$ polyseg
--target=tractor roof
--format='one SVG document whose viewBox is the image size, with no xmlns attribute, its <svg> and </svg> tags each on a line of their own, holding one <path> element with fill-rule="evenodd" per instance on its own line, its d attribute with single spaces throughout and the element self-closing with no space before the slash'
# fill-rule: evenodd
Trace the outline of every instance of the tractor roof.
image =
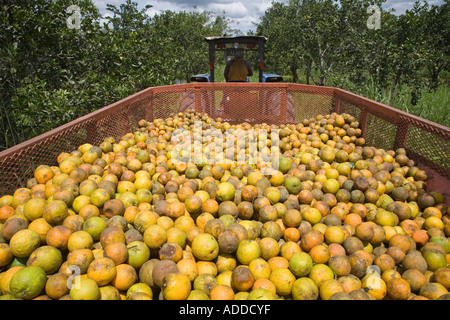
<svg viewBox="0 0 450 320">
<path fill-rule="evenodd" d="M 253 44 L 257 45 L 258 44 L 264 44 L 267 40 L 267 38 L 263 36 L 223 36 L 219 37 L 206 37 L 203 39 L 209 43 L 214 43 L 215 45 L 220 44 L 234 43 Z"/>
</svg>

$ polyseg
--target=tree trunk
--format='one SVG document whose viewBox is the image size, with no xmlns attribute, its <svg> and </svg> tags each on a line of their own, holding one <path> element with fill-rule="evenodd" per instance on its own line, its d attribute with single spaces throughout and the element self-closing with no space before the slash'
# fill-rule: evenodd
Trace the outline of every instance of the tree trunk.
<svg viewBox="0 0 450 320">
<path fill-rule="evenodd" d="M 312 65 L 311 61 L 308 61 L 306 64 L 306 84 L 310 85 L 311 71 Z"/>
<path fill-rule="evenodd" d="M 441 70 L 442 69 L 437 67 L 431 66 L 429 66 L 429 70 L 431 77 L 431 81 L 430 88 L 432 91 L 436 91 L 439 85 L 439 74 Z"/>
<path fill-rule="evenodd" d="M 297 68 L 295 66 L 291 66 L 290 69 L 291 69 L 291 73 L 293 78 L 293 82 L 296 83 L 298 83 L 298 78 L 299 80 L 298 75 Z"/>
</svg>

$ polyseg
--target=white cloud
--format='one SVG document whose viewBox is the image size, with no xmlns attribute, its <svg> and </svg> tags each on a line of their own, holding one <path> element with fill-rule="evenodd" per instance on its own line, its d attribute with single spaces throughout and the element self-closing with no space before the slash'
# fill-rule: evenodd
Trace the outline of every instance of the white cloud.
<svg viewBox="0 0 450 320">
<path fill-rule="evenodd" d="M 249 13 L 246 6 L 241 2 L 233 2 L 229 3 L 211 3 L 207 8 L 214 12 L 219 12 L 224 11 L 226 15 L 235 18 L 243 18 L 247 17 Z"/>
<path fill-rule="evenodd" d="M 394 9 L 396 14 L 401 14 L 405 13 L 406 10 L 409 10 L 413 8 L 415 1 L 405 1 L 391 0 L 387 0 L 383 6 L 383 9 L 386 10 Z M 427 1 L 430 6 L 435 5 L 441 5 L 445 2 L 442 0 L 429 0 Z M 419 2 L 423 3 L 426 1 L 421 1 Z"/>
<path fill-rule="evenodd" d="M 246 34 L 249 30 L 255 30 L 254 23 L 258 23 L 260 18 L 264 15 L 265 11 L 272 5 L 272 0 L 245 0 L 241 1 L 233 0 L 174 0 L 170 1 L 160 0 L 134 0 L 138 5 L 140 9 L 144 8 L 147 3 L 154 6 L 146 12 L 151 16 L 166 10 L 170 10 L 175 12 L 182 11 L 192 11 L 195 7 L 199 12 L 208 11 L 219 13 L 225 12 L 224 16 L 230 20 L 230 28 L 237 29 Z M 402 14 L 407 10 L 411 9 L 414 5 L 415 0 L 410 1 L 388 0 L 383 5 L 384 10 L 394 9 L 397 14 Z M 126 0 L 93 0 L 94 4 L 99 8 L 101 14 L 106 15 L 108 11 L 106 11 L 106 4 L 112 4 L 118 7 Z M 444 0 L 428 0 L 429 5 L 440 5 L 444 3 Z M 287 3 L 289 0 L 278 0 L 274 2 L 280 2 Z"/>
</svg>

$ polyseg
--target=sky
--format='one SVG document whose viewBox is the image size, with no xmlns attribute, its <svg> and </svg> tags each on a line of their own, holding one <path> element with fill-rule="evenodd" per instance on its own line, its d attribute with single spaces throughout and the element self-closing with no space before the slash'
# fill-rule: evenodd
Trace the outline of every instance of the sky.
<svg viewBox="0 0 450 320">
<path fill-rule="evenodd" d="M 233 29 L 238 29 L 244 34 L 251 30 L 256 30 L 255 25 L 264 14 L 267 9 L 271 6 L 273 0 L 173 0 L 169 1 L 163 0 L 132 0 L 138 3 L 139 8 L 144 8 L 147 3 L 154 6 L 148 10 L 148 14 L 151 15 L 167 10 L 176 11 L 194 11 L 196 10 L 200 12 L 207 11 L 215 12 L 219 13 L 224 12 L 224 16 L 230 20 L 229 26 Z M 390 0 L 386 0 L 383 6 L 384 10 L 394 9 L 396 13 L 401 14 L 413 7 L 415 1 Z M 119 7 L 125 0 L 93 0 L 94 4 L 99 8 L 101 14 L 105 15 L 109 12 L 106 9 L 106 4 L 112 4 Z M 429 5 L 438 5 L 443 4 L 444 0 L 428 0 Z M 274 2 L 282 2 L 287 3 L 289 0 L 278 0 Z"/>
</svg>

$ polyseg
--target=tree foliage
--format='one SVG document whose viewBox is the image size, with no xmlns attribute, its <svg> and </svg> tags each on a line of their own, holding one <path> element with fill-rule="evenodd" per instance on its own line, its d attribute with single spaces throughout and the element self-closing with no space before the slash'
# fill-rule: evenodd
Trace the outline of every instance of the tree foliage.
<svg viewBox="0 0 450 320">
<path fill-rule="evenodd" d="M 207 51 L 202 37 L 209 35 L 221 35 L 228 27 L 224 15 L 214 15 L 210 12 L 176 12 L 167 11 L 153 17 L 147 14 L 148 6 L 140 9 L 136 2 L 126 0 L 118 6 L 107 5 L 108 14 L 103 18 L 91 0 L 4 0 L 0 6 L 0 150 L 5 149 L 118 100 L 147 87 L 174 83 L 177 79 L 188 80 L 190 75 L 208 68 Z M 74 11 L 66 10 L 75 4 L 79 9 L 80 27 L 69 27 L 75 17 Z"/>
<path fill-rule="evenodd" d="M 326 85 L 331 77 L 343 81 L 342 77 L 358 86 L 370 79 L 382 91 L 389 87 L 394 91 L 400 84 L 407 84 L 416 88 L 427 85 L 432 89 L 438 86 L 440 73 L 449 68 L 449 41 L 450 37 L 449 0 L 440 6 L 431 6 L 426 2 L 416 2 L 413 8 L 400 15 L 385 11 L 381 8 L 385 0 L 343 0 L 339 1 L 327 0 L 291 0 L 287 3 L 274 2 L 268 9 L 258 25 L 257 35 L 265 35 L 269 38 L 267 46 L 267 63 L 269 67 L 291 75 L 294 82 L 298 82 L 300 72 L 305 73 L 307 84 Z M 379 19 L 379 28 L 372 28 L 371 19 Z M 424 70 L 428 73 L 428 79 L 422 75 Z"/>
</svg>

